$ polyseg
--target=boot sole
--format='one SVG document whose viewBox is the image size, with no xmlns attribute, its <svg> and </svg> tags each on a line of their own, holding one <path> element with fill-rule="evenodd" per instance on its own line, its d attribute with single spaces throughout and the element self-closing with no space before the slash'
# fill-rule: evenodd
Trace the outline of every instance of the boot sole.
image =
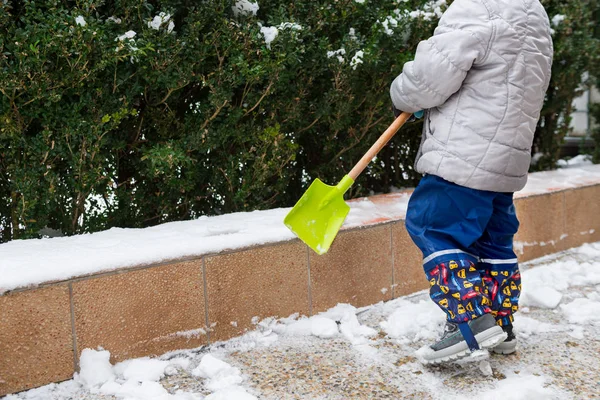
<svg viewBox="0 0 600 400">
<path fill-rule="evenodd" d="M 466 342 L 464 340 L 454 345 L 437 351 L 435 351 L 428 346 L 423 347 L 417 351 L 417 358 L 424 364 L 433 365 L 446 363 L 456 361 L 472 354 Z M 475 338 L 479 345 L 480 349 L 490 349 L 495 347 L 507 338 L 507 334 L 498 326 L 494 326 L 476 335 Z"/>
<path fill-rule="evenodd" d="M 507 355 L 512 354 L 516 352 L 517 340 L 515 339 L 508 342 L 502 342 L 500 343 L 492 349 L 490 350 L 497 354 Z"/>
</svg>

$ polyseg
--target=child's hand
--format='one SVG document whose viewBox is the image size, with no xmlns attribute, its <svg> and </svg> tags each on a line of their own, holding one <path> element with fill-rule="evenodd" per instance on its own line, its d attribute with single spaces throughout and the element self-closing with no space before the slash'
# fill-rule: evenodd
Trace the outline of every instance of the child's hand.
<svg viewBox="0 0 600 400">
<path fill-rule="evenodd" d="M 411 115 L 411 117 L 406 121 L 409 122 L 413 122 L 417 120 L 422 118 L 424 114 L 424 110 L 419 110 L 421 111 L 417 111 Z M 392 109 L 394 114 L 397 119 L 403 111 L 398 110 L 394 105 L 392 105 Z"/>
</svg>

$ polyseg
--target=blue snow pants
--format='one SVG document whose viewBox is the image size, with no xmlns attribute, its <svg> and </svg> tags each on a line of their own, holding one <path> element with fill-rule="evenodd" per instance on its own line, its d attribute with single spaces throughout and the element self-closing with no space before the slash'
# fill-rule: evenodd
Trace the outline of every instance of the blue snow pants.
<svg viewBox="0 0 600 400">
<path fill-rule="evenodd" d="M 430 297 L 446 313 L 448 321 L 462 324 L 490 312 L 501 327 L 513 322 L 512 314 L 517 311 L 521 284 L 516 255 L 513 250 L 513 237 L 518 229 L 519 223 L 516 216 L 512 193 L 502 193 L 472 189 L 455 184 L 433 175 L 425 175 L 410 198 L 406 219 L 406 227 L 413 241 L 423 253 L 423 266 L 430 284 Z"/>
</svg>

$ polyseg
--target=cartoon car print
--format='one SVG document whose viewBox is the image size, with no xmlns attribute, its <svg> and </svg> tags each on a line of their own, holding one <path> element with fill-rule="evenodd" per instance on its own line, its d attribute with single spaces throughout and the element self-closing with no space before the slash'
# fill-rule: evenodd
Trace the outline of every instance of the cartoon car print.
<svg viewBox="0 0 600 400">
<path fill-rule="evenodd" d="M 475 291 L 470 291 L 466 293 L 462 298 L 463 301 L 466 300 L 478 297 L 479 295 L 479 293 Z"/>
<path fill-rule="evenodd" d="M 442 281 L 444 285 L 448 285 L 448 271 L 445 265 L 443 264 L 441 264 L 441 273 Z"/>
</svg>

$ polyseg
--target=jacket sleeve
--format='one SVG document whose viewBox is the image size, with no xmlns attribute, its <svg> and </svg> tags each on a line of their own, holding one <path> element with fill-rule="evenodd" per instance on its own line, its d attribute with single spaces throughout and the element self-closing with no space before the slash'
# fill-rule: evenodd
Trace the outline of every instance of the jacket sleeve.
<svg viewBox="0 0 600 400">
<path fill-rule="evenodd" d="M 487 0 L 455 0 L 443 15 L 432 37 L 419 43 L 414 60 L 405 64 L 402 73 L 393 82 L 390 89 L 391 98 L 395 107 L 400 110 L 410 112 L 431 108 L 441 105 L 453 94 L 458 91 L 468 72 L 474 64 L 482 62 L 486 57 L 489 50 L 493 29 L 489 11 L 484 3 Z"/>
</svg>

